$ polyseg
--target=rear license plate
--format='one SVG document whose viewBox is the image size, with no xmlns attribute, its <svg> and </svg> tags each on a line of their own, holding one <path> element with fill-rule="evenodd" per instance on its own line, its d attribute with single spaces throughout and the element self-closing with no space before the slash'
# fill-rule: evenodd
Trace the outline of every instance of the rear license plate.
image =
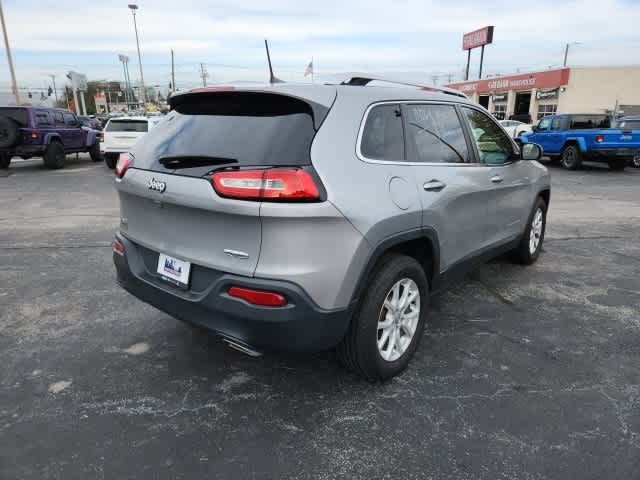
<svg viewBox="0 0 640 480">
<path fill-rule="evenodd" d="M 191 264 L 189 262 L 178 259 L 162 253 L 160 253 L 158 258 L 157 273 L 161 275 L 163 279 L 180 287 L 187 287 L 189 282 L 189 277 Z"/>
</svg>

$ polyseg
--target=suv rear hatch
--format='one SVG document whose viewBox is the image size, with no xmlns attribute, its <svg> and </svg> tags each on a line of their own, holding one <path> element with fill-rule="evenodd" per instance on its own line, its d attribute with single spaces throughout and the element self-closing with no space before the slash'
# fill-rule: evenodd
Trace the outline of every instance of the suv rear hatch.
<svg viewBox="0 0 640 480">
<path fill-rule="evenodd" d="M 148 129 L 148 121 L 144 119 L 116 118 L 110 120 L 106 126 L 104 135 L 105 149 L 113 151 L 120 152 L 128 151 L 134 145 L 136 141 L 147 133 Z"/>
<path fill-rule="evenodd" d="M 310 168 L 310 147 L 318 126 L 326 115 L 336 93 L 326 100 L 327 106 L 287 95 L 261 91 L 225 91 L 181 94 L 172 99 L 173 111 L 139 143 L 131 153 L 132 164 L 118 184 L 122 221 L 121 230 L 125 236 L 149 249 L 203 266 L 227 272 L 250 276 L 254 273 L 260 253 L 261 240 L 260 199 L 249 200 L 223 197 L 216 192 L 212 183 L 212 174 L 217 171 L 234 172 L 276 167 Z"/>
</svg>

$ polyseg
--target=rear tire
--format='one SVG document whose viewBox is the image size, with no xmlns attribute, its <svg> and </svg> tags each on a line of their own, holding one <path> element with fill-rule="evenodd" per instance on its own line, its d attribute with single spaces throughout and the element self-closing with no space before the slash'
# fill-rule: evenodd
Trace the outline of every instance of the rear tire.
<svg viewBox="0 0 640 480">
<path fill-rule="evenodd" d="M 563 149 L 561 157 L 561 163 L 564 168 L 568 170 L 575 170 L 580 168 L 582 161 L 579 149 L 576 145 L 568 145 Z"/>
<path fill-rule="evenodd" d="M 0 169 L 8 169 L 11 162 L 12 156 L 6 153 L 2 153 L 1 155 L 0 153 Z"/>
<path fill-rule="evenodd" d="M 381 260 L 367 287 L 367 291 L 352 319 L 347 332 L 337 348 L 338 358 L 345 367 L 372 382 L 388 379 L 402 372 L 407 366 L 419 345 L 425 326 L 427 316 L 429 288 L 428 280 L 422 267 L 413 257 L 397 254 L 390 254 Z"/>
<path fill-rule="evenodd" d="M 512 257 L 515 262 L 525 265 L 533 264 L 537 260 L 542 249 L 546 228 L 546 218 L 547 206 L 544 200 L 540 197 L 538 197 L 531 212 L 527 221 L 527 226 L 523 236 L 517 248 L 512 253 Z"/>
<path fill-rule="evenodd" d="M 617 159 L 613 159 L 608 162 L 609 168 L 614 171 L 623 171 L 626 167 L 628 160 L 625 158 L 615 158 Z"/>
<path fill-rule="evenodd" d="M 631 162 L 631 165 L 635 168 L 640 168 L 640 152 L 635 154 Z"/>
<path fill-rule="evenodd" d="M 106 153 L 104 156 L 105 163 L 108 168 L 110 169 L 114 169 L 116 165 L 117 161 L 117 156 L 110 154 Z"/>
<path fill-rule="evenodd" d="M 52 141 L 47 147 L 45 151 L 44 158 L 44 163 L 47 168 L 52 169 L 59 169 L 63 167 L 65 163 L 66 155 L 62 143 L 58 141 Z"/>
<path fill-rule="evenodd" d="M 89 151 L 90 157 L 92 161 L 97 162 L 98 162 L 102 160 L 102 156 L 100 150 L 100 146 L 99 142 L 95 142 L 97 143 L 94 143 Z"/>
</svg>

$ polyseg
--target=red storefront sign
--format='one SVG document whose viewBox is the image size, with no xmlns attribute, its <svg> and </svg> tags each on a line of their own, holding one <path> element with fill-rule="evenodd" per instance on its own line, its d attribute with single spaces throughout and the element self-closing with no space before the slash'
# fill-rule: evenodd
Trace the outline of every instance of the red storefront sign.
<svg viewBox="0 0 640 480">
<path fill-rule="evenodd" d="M 463 35 L 462 49 L 467 50 L 492 43 L 493 38 L 493 34 L 494 26 L 488 26 Z"/>
<path fill-rule="evenodd" d="M 447 85 L 448 87 L 456 89 L 468 94 L 478 93 L 481 94 L 487 94 L 493 92 L 505 92 L 511 90 L 527 90 L 543 88 L 555 88 L 568 84 L 570 68 L 563 68 L 561 69 L 537 72 L 472 81 L 456 83 Z"/>
</svg>

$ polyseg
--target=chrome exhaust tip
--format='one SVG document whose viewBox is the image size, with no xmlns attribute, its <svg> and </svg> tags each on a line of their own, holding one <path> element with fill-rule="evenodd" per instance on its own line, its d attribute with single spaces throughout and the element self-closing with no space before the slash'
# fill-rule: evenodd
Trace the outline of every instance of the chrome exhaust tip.
<svg viewBox="0 0 640 480">
<path fill-rule="evenodd" d="M 241 352 L 249 356 L 255 358 L 260 357 L 264 354 L 246 345 L 225 337 L 222 337 L 223 342 L 229 347 L 236 350 Z"/>
</svg>

